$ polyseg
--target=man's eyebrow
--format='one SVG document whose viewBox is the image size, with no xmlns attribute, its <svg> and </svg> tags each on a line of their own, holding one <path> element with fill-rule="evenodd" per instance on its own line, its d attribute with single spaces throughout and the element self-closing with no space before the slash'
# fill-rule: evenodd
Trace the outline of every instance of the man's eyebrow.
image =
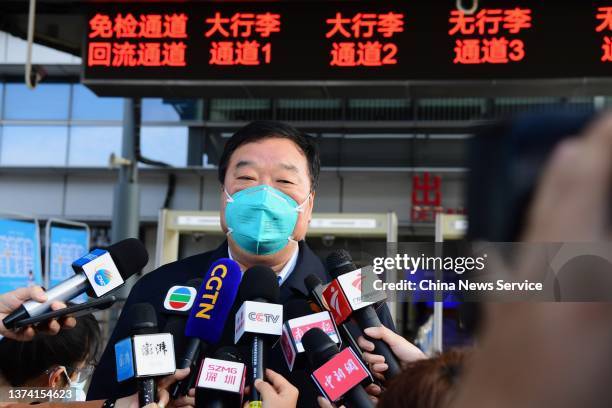
<svg viewBox="0 0 612 408">
<path fill-rule="evenodd" d="M 251 161 L 245 160 L 241 160 L 236 164 L 235 169 L 238 169 L 242 167 L 248 166 L 252 166 L 255 164 Z"/>
<path fill-rule="evenodd" d="M 280 163 L 280 166 L 285 169 L 296 173 L 299 173 L 299 169 L 294 165 L 289 163 Z"/>
</svg>

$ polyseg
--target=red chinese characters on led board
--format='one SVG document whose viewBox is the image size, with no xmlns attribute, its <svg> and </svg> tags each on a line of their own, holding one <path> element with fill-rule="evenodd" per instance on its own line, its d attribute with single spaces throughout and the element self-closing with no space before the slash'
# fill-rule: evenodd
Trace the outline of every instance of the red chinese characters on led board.
<svg viewBox="0 0 612 408">
<path fill-rule="evenodd" d="M 210 55 L 209 64 L 219 66 L 254 66 L 272 63 L 272 44 L 270 40 L 271 36 L 281 31 L 281 16 L 270 12 L 260 13 L 243 13 L 239 12 L 225 16 L 217 11 L 213 16 L 205 20 L 207 27 L 203 37 L 214 39 L 210 44 Z"/>
<path fill-rule="evenodd" d="M 87 65 L 91 67 L 97 66 L 112 67 L 181 67 L 186 65 L 185 55 L 187 46 L 183 40 L 187 38 L 187 23 L 188 17 L 184 14 L 145 14 L 135 15 L 131 13 L 113 15 L 101 13 L 97 13 L 89 21 L 88 39 L 89 38 Z"/>
<path fill-rule="evenodd" d="M 601 62 L 612 62 L 612 6 L 607 7 L 598 7 L 597 11 L 595 16 L 597 21 L 597 25 L 595 31 L 599 33 L 603 33 L 607 34 L 603 37 L 601 48 L 602 50 L 601 57 Z"/>
<path fill-rule="evenodd" d="M 392 12 L 382 13 L 357 13 L 351 16 L 337 12 L 334 17 L 326 19 L 328 30 L 324 36 L 328 39 L 332 39 L 329 65 L 333 67 L 354 67 L 358 66 L 375 67 L 397 64 L 398 48 L 397 44 L 392 41 L 395 35 L 404 32 L 404 14 Z"/>
<path fill-rule="evenodd" d="M 523 31 L 532 28 L 532 16 L 531 9 L 518 7 L 511 9 L 482 9 L 475 14 L 469 15 L 459 10 L 451 10 L 449 21 L 451 28 L 448 33 L 451 37 L 455 38 L 454 56 L 453 63 L 458 64 L 506 64 L 523 60 L 526 55 L 525 43 L 519 36 Z"/>
</svg>

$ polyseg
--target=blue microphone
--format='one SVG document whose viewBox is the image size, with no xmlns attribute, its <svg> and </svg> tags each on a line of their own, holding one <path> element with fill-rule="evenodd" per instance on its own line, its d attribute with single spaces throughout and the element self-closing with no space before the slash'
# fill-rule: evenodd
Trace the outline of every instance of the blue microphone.
<svg viewBox="0 0 612 408">
<path fill-rule="evenodd" d="M 171 393 L 172 398 L 176 399 L 179 394 L 185 395 L 190 387 L 196 374 L 196 364 L 200 354 L 205 352 L 209 345 L 218 343 L 222 335 L 225 324 L 229 319 L 230 313 L 237 295 L 242 275 L 239 265 L 233 260 L 226 258 L 222 258 L 212 264 L 205 276 L 197 294 L 193 305 L 190 310 L 185 329 L 185 335 L 191 338 L 187 346 L 185 354 L 179 361 L 179 369 L 188 366 L 192 368 L 189 377 L 175 384 Z"/>
<path fill-rule="evenodd" d="M 217 343 L 221 337 L 226 322 L 228 318 L 238 292 L 242 275 L 239 265 L 234 261 L 228 258 L 222 258 L 212 264 L 199 290 L 187 321 L 185 333 L 187 337 L 196 337 L 207 343 Z"/>
</svg>

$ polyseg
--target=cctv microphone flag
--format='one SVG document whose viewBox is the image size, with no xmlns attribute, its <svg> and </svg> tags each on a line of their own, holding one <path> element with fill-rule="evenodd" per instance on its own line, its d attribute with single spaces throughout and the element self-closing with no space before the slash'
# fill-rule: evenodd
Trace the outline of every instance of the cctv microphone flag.
<svg viewBox="0 0 612 408">
<path fill-rule="evenodd" d="M 238 343 L 241 338 L 245 333 L 260 334 L 278 336 L 282 335 L 283 310 L 283 306 L 279 304 L 267 303 L 251 301 L 245 301 L 236 314 L 235 319 L 235 335 L 234 342 Z"/>
<path fill-rule="evenodd" d="M 330 283 L 323 291 L 323 296 L 336 323 L 340 324 L 350 317 L 352 312 L 372 305 L 386 299 L 386 292 L 374 289 L 372 283 L 376 279 L 371 271 L 367 269 L 358 269 L 351 272 L 345 273 L 339 276 Z"/>
</svg>

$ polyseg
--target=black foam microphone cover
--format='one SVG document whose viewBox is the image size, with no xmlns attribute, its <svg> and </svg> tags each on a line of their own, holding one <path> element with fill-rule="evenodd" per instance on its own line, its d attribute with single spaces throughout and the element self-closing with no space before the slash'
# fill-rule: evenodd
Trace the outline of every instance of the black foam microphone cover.
<svg viewBox="0 0 612 408">
<path fill-rule="evenodd" d="M 311 307 L 307 301 L 303 299 L 293 299 L 284 304 L 283 317 L 285 321 L 291 320 L 297 318 L 304 316 L 309 315 L 314 313 Z"/>
<path fill-rule="evenodd" d="M 132 305 L 128 312 L 132 326 L 131 324 L 132 335 L 149 334 L 157 332 L 157 316 L 154 307 L 148 303 L 137 303 Z"/>
<path fill-rule="evenodd" d="M 280 303 L 280 292 L 277 275 L 273 270 L 265 266 L 253 266 L 245 271 L 244 275 L 240 284 L 238 295 L 238 299 L 242 302 L 251 300 L 264 301 L 271 303 Z"/>
<path fill-rule="evenodd" d="M 145 247 L 137 238 L 129 238 L 111 245 L 103 249 L 107 250 L 110 254 L 124 280 L 141 271 L 148 262 L 149 257 Z"/>
</svg>

